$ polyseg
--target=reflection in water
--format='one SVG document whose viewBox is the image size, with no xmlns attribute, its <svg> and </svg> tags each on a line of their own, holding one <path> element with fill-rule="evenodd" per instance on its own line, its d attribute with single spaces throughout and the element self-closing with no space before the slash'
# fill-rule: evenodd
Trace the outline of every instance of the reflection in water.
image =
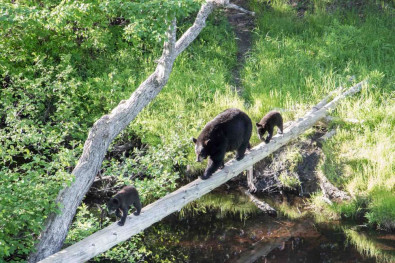
<svg viewBox="0 0 395 263">
<path fill-rule="evenodd" d="M 376 258 L 380 262 L 395 262 L 395 235 L 391 234 L 373 235 L 368 236 L 367 233 L 358 233 L 357 231 L 350 229 L 345 229 L 344 232 L 351 244 L 353 244 L 359 252 L 368 256 Z"/>
<path fill-rule="evenodd" d="M 166 229 L 167 233 L 159 238 L 147 238 L 145 243 L 148 249 L 153 249 L 159 246 L 166 247 L 166 254 L 170 255 L 174 262 L 315 262 L 390 262 L 395 259 L 394 254 L 394 236 L 389 234 L 381 236 L 381 243 L 378 243 L 366 234 L 361 234 L 334 223 L 315 223 L 312 218 L 304 217 L 298 219 L 272 218 L 250 207 L 242 195 L 221 193 L 216 192 L 205 197 L 197 204 L 191 206 L 179 215 L 171 215 L 156 225 L 153 229 Z M 162 238 L 172 233 L 178 238 Z M 150 236 L 150 231 L 158 230 L 148 230 L 145 235 Z M 148 262 L 159 262 L 160 260 L 153 259 Z M 226 212 L 228 208 L 230 212 Z"/>
<path fill-rule="evenodd" d="M 249 199 L 246 195 L 233 191 L 214 191 L 209 194 L 202 196 L 197 202 L 193 202 L 184 207 L 180 213 L 181 218 L 182 217 L 198 214 L 215 211 L 217 217 L 222 218 L 229 216 L 239 216 L 241 219 L 246 218 L 250 215 L 256 214 L 259 210 Z"/>
</svg>

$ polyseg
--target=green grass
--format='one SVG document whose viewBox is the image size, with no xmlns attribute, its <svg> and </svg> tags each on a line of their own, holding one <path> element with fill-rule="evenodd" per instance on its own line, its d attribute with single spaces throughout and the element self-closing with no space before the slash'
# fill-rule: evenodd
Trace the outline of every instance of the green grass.
<svg viewBox="0 0 395 263">
<path fill-rule="evenodd" d="M 221 111 L 231 106 L 242 107 L 243 102 L 231 88 L 229 83 L 231 78 L 230 71 L 236 62 L 235 54 L 237 50 L 232 31 L 222 14 L 216 21 L 216 25 L 204 29 L 199 37 L 176 61 L 168 83 L 155 100 L 145 109 L 139 115 L 132 125 L 132 129 L 145 141 L 152 145 L 159 144 L 172 144 L 172 135 L 176 134 L 182 139 L 196 137 L 207 121 L 213 118 Z"/>
<path fill-rule="evenodd" d="M 319 192 L 311 200 L 312 211 L 325 222 L 330 218 L 339 219 L 342 213 L 352 217 L 361 209 L 360 200 L 364 200 L 363 205 L 369 208 L 368 219 L 373 223 L 381 225 L 388 220 L 394 208 L 389 206 L 394 198 L 390 193 L 394 190 L 394 134 L 394 52 L 395 34 L 391 15 L 392 9 L 382 9 L 372 4 L 361 10 L 336 10 L 326 11 L 327 4 L 332 1 L 314 1 L 315 8 L 305 13 L 304 17 L 298 17 L 296 10 L 292 9 L 285 0 L 272 1 L 271 8 L 265 8 L 264 1 L 251 1 L 251 7 L 257 12 L 253 46 L 241 75 L 244 88 L 241 98 L 231 88 L 231 71 L 236 62 L 236 45 L 233 34 L 225 18 L 213 19 L 194 43 L 176 61 L 169 82 L 154 101 L 138 115 L 125 133 L 137 134 L 143 142 L 166 149 L 176 142 L 184 142 L 193 136 L 197 136 L 205 124 L 220 112 L 229 107 L 237 107 L 247 112 L 254 121 L 259 121 L 266 112 L 275 108 L 281 108 L 285 121 L 298 117 L 332 90 L 341 85 L 348 86 L 354 84 L 347 80 L 352 76 L 358 81 L 369 78 L 369 87 L 341 104 L 333 114 L 341 118 L 355 118 L 364 122 L 360 124 L 339 123 L 337 135 L 328 141 L 323 148 L 326 158 L 321 167 L 325 175 L 336 185 L 348 191 L 357 200 L 343 206 L 330 208 L 320 197 Z M 247 201 L 237 200 L 230 196 L 209 195 L 202 198 L 193 205 L 189 205 L 184 211 L 202 212 L 206 209 L 218 209 L 221 217 L 229 213 L 244 216 L 256 212 L 256 208 Z M 203 169 L 205 164 L 194 163 L 193 142 L 181 149 L 177 148 L 180 156 L 187 155 L 187 162 L 194 169 Z M 294 209 L 282 205 L 280 212 L 292 218 L 305 216 Z M 136 73 L 139 78 L 130 75 L 128 85 L 138 84 L 140 73 Z M 376 193 L 378 188 L 385 192 L 387 198 L 381 200 Z M 259 143 L 255 130 L 252 137 L 252 144 Z M 299 156 L 290 154 L 290 159 L 297 163 Z M 117 246 L 125 251 L 125 246 Z M 241 202 L 246 205 L 234 205 Z M 145 70 L 144 76 L 150 71 Z"/>
<path fill-rule="evenodd" d="M 360 253 L 369 257 L 374 257 L 377 261 L 381 263 L 394 262 L 395 257 L 391 251 L 386 251 L 382 249 L 380 243 L 375 242 L 372 238 L 370 238 L 363 234 L 351 229 L 344 230 L 346 235 L 349 242 L 355 246 Z"/>
<path fill-rule="evenodd" d="M 253 121 L 259 121 L 266 112 L 275 108 L 280 108 L 286 121 L 295 119 L 330 92 L 339 86 L 350 86 L 354 83 L 348 79 L 353 75 L 355 82 L 369 78 L 369 86 L 360 93 L 342 102 L 332 114 L 342 119 L 351 118 L 359 120 L 363 124 L 355 124 L 339 121 L 336 135 L 323 146 L 326 157 L 321 166 L 322 171 L 335 185 L 346 190 L 355 198 L 362 198 L 371 202 L 375 189 L 391 192 L 395 187 L 394 148 L 395 109 L 394 96 L 394 53 L 395 33 L 391 7 L 383 7 L 375 3 L 366 3 L 359 9 L 338 9 L 336 1 L 314 1 L 311 8 L 302 17 L 284 0 L 272 1 L 270 8 L 266 8 L 263 1 L 250 1 L 251 7 L 257 14 L 253 45 L 241 75 L 244 88 L 241 99 L 230 87 L 231 70 L 235 64 L 236 47 L 233 35 L 225 19 L 216 20 L 218 25 L 203 31 L 197 42 L 178 58 L 168 84 L 160 94 L 138 117 L 131 127 L 144 141 L 152 145 L 160 144 L 170 145 L 175 135 L 184 140 L 197 136 L 205 124 L 225 108 L 237 107 L 247 112 Z M 382 210 L 371 208 L 368 219 L 372 223 L 383 224 Z M 202 169 L 204 165 L 195 163 L 192 143 L 186 151 L 191 166 Z M 259 142 L 254 130 L 252 138 L 253 145 Z M 357 209 L 351 212 L 347 207 L 348 213 L 357 213 Z M 389 195 L 391 201 L 395 196 Z"/>
<path fill-rule="evenodd" d="M 264 1 L 252 1 L 252 7 L 257 14 L 254 46 L 243 71 L 244 97 L 250 106 L 248 111 L 253 120 L 258 120 L 268 111 L 275 108 L 281 108 L 286 121 L 301 115 L 308 108 L 338 86 L 350 86 L 349 76 L 355 76 L 355 81 L 369 79 L 369 86 L 361 92 L 341 103 L 332 114 L 342 119 L 351 118 L 359 120 L 363 124 L 353 124 L 342 121 L 337 128 L 337 134 L 325 144 L 323 149 L 326 156 L 321 168 L 325 175 L 337 186 L 346 190 L 355 198 L 362 197 L 366 199 L 369 210 L 368 217 L 369 222 L 381 225 L 392 225 L 388 221 L 395 208 L 388 205 L 394 203 L 395 175 L 394 148 L 395 135 L 394 67 L 395 63 L 394 50 L 395 37 L 392 6 L 387 4 L 383 7 L 379 2 L 366 2 L 361 8 L 337 9 L 337 1 L 315 1 L 311 3 L 314 7 L 301 16 L 285 1 L 272 1 L 270 9 L 264 6 Z M 381 194 L 385 193 L 386 199 L 377 198 L 377 188 Z"/>
<path fill-rule="evenodd" d="M 378 224 L 380 228 L 387 229 L 395 229 L 395 224 L 394 220 L 395 216 L 395 203 L 394 192 L 384 189 L 379 189 L 374 191 L 371 195 L 371 201 L 369 204 L 369 208 L 370 212 L 368 212 L 366 216 L 370 223 Z"/>
<path fill-rule="evenodd" d="M 125 173 L 149 172 L 148 179 L 136 182 L 147 200 L 153 200 L 176 188 L 175 180 L 181 175 L 173 167 L 191 165 L 195 169 L 202 169 L 205 164 L 194 163 L 193 143 L 185 143 L 193 136 L 197 136 L 205 124 L 220 112 L 229 107 L 237 107 L 247 112 L 253 121 L 259 121 L 266 112 L 275 108 L 281 108 L 286 122 L 300 115 L 338 86 L 350 86 L 349 77 L 355 75 L 355 82 L 369 78 L 369 87 L 341 104 L 333 114 L 341 118 L 357 118 L 363 124 L 338 123 L 337 134 L 324 145 L 325 161 L 320 169 L 336 185 L 348 191 L 356 201 L 330 213 L 347 213 L 352 217 L 360 207 L 357 200 L 364 200 L 369 222 L 384 228 L 393 225 L 395 179 L 394 150 L 395 111 L 394 74 L 394 49 L 395 37 L 392 4 L 366 0 L 359 8 L 336 9 L 336 0 L 314 0 L 302 18 L 285 0 L 272 0 L 269 8 L 264 4 L 269 1 L 251 0 L 251 9 L 257 12 L 253 46 L 241 75 L 244 88 L 241 98 L 231 87 L 232 71 L 236 63 L 237 48 L 233 33 L 222 13 L 214 14 L 201 34 L 176 61 L 169 82 L 159 95 L 116 140 L 138 136 L 150 148 L 140 161 L 110 160 L 103 164 L 102 174 L 121 176 Z M 7 241 L 0 252 L 1 257 L 22 258 L 29 252 L 47 214 L 55 209 L 54 199 L 63 183 L 70 181 L 69 173 L 79 156 L 89 128 L 97 118 L 107 113 L 123 99 L 128 98 L 133 91 L 153 70 L 161 48 L 143 43 L 138 47 L 124 40 L 123 27 L 107 27 L 81 16 L 78 21 L 85 27 L 93 28 L 96 33 L 86 39 L 98 42 L 102 46 L 79 46 L 73 33 L 54 30 L 44 11 L 41 23 L 36 23 L 34 16 L 17 15 L 20 22 L 5 21 L 9 27 L 16 22 L 18 26 L 7 32 L 15 34 L 0 41 L 6 55 L 1 66 L 2 108 L 0 119 L 2 146 L 0 150 L 4 166 L 0 170 L 0 180 L 6 186 L 0 199 L 5 205 L 0 216 L 4 232 L 0 231 L 0 238 Z M 252 137 L 252 144 L 259 143 L 255 130 Z M 3 79 L 8 73 L 13 81 L 7 84 Z M 317 201 L 317 213 L 326 204 Z M 16 209 L 8 203 L 24 205 L 23 209 Z M 189 25 L 187 20 L 181 24 L 181 32 Z M 74 241 L 83 236 L 74 230 Z M 26 18 L 31 26 L 22 26 Z M 49 118 L 42 117 L 48 109 Z M 26 199 L 26 193 L 36 198 Z"/>
</svg>

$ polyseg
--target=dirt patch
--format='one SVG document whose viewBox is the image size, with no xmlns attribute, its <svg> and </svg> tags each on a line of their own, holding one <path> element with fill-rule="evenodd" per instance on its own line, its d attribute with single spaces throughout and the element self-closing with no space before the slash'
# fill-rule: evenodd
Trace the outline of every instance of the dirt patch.
<svg viewBox="0 0 395 263">
<path fill-rule="evenodd" d="M 347 194 L 334 187 L 322 174 L 318 168 L 321 160 L 325 157 L 321 147 L 320 138 L 327 133 L 323 127 L 316 127 L 314 133 L 303 139 L 297 139 L 282 147 L 271 155 L 254 165 L 254 178 L 253 182 L 256 188 L 256 193 L 262 193 L 269 194 L 286 192 L 303 196 L 308 196 L 320 190 L 327 193 L 328 198 L 333 199 L 347 199 Z M 246 179 L 242 183 L 247 186 Z"/>
<path fill-rule="evenodd" d="M 310 11 L 311 13 L 314 9 L 314 7 L 313 2 L 312 4 L 310 0 L 289 0 L 289 5 L 290 5 L 296 10 L 299 17 L 303 17 L 306 11 Z"/>
<path fill-rule="evenodd" d="M 236 91 L 237 91 L 240 95 L 243 89 L 240 77 L 240 72 L 244 65 L 245 59 L 252 46 L 252 31 L 255 25 L 254 17 L 248 14 L 242 13 L 240 11 L 232 9 L 227 9 L 226 13 L 228 20 L 232 27 L 235 32 L 238 50 L 237 55 L 237 62 L 236 66 L 232 69 L 232 73 L 233 79 L 232 81 Z M 231 2 L 246 9 L 249 10 L 248 1 L 244 0 L 237 0 Z"/>
</svg>

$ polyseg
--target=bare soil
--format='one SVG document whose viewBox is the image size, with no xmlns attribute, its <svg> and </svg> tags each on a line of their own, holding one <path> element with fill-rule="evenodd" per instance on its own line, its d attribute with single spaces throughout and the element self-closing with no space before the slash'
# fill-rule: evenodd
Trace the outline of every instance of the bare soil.
<svg viewBox="0 0 395 263">
<path fill-rule="evenodd" d="M 316 170 L 320 160 L 323 156 L 321 145 L 317 140 L 326 133 L 323 131 L 317 129 L 315 133 L 310 137 L 306 139 L 296 139 L 287 145 L 282 147 L 270 156 L 255 164 L 254 167 L 254 174 L 255 186 L 258 192 L 270 193 L 286 191 L 295 193 L 301 196 L 308 196 L 315 192 L 320 188 L 316 174 Z M 300 187 L 290 188 L 283 184 L 280 179 L 280 175 L 293 177 L 301 182 Z M 290 160 L 289 155 L 290 150 L 299 152 L 301 158 L 296 165 L 291 165 L 291 162 L 296 162 L 296 160 Z"/>
<path fill-rule="evenodd" d="M 240 72 L 243 68 L 246 57 L 247 57 L 252 45 L 252 31 L 255 25 L 254 17 L 248 14 L 242 13 L 239 11 L 232 9 L 228 9 L 226 12 L 228 20 L 232 27 L 235 33 L 238 48 L 237 57 L 237 62 L 236 66 L 232 69 L 232 73 L 233 79 L 232 81 L 235 88 L 240 95 L 243 90 L 242 83 L 240 77 Z M 249 10 L 248 1 L 244 0 L 237 0 L 231 2 L 246 9 Z"/>
</svg>

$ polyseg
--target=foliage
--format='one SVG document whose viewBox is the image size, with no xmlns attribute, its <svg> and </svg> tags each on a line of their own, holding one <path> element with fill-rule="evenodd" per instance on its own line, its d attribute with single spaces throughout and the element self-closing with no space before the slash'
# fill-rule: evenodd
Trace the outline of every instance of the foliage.
<svg viewBox="0 0 395 263">
<path fill-rule="evenodd" d="M 270 8 L 265 1 L 256 0 L 250 3 L 257 14 L 254 46 L 243 72 L 244 96 L 251 106 L 248 111 L 252 119 L 259 120 L 267 111 L 280 107 L 286 120 L 301 116 L 309 107 L 338 86 L 349 86 L 358 81 L 369 79 L 369 86 L 359 94 L 341 103 L 332 114 L 343 120 L 347 118 L 357 119 L 360 123 L 339 122 L 336 135 L 325 143 L 323 149 L 326 156 L 321 168 L 324 174 L 335 185 L 348 191 L 356 199 L 351 203 L 335 209 L 329 207 L 328 218 L 338 218 L 340 214 L 352 218 L 359 217 L 361 210 L 366 211 L 369 222 L 381 225 L 392 225 L 394 221 L 390 217 L 394 212 L 394 195 L 387 194 L 395 190 L 394 163 L 395 150 L 394 143 L 395 116 L 394 111 L 394 66 L 395 62 L 394 49 L 395 37 L 393 23 L 393 5 L 379 1 L 364 1 L 361 5 L 354 1 L 305 1 L 294 7 L 284 0 L 271 1 Z M 329 206 L 319 198 L 313 198 L 313 204 Z M 365 200 L 364 207 L 361 207 L 360 200 Z M 317 208 L 317 213 L 321 212 L 323 208 Z M 332 213 L 340 213 L 337 217 Z M 387 197 L 383 199 L 378 196 Z"/>
<path fill-rule="evenodd" d="M 142 204 L 147 204 L 167 194 L 176 188 L 176 180 L 180 178 L 179 170 L 184 170 L 187 163 L 186 154 L 185 150 L 191 142 L 182 140 L 176 136 L 173 136 L 172 144 L 168 145 L 159 145 L 150 147 L 147 149 L 139 149 L 135 148 L 133 152 L 132 158 L 123 156 L 118 160 L 115 158 L 108 159 L 103 162 L 102 176 L 118 175 L 118 185 L 126 185 L 133 184 L 138 189 Z"/>
<path fill-rule="evenodd" d="M 140 82 L 152 69 L 155 59 L 160 53 L 166 27 L 171 19 L 176 15 L 181 31 L 190 23 L 188 17 L 199 8 L 199 1 L 186 0 L 180 1 L 98 1 L 94 0 L 78 1 L 1 1 L 0 6 L 0 160 L 0 258 L 17 261 L 26 258 L 49 213 L 57 211 L 54 201 L 60 189 L 69 184 L 73 179 L 70 174 L 80 154 L 88 129 L 96 119 L 110 110 L 122 99 L 127 98 Z M 174 188 L 174 181 L 179 177 L 166 163 L 165 180 L 157 182 L 156 189 L 164 189 L 151 196 L 151 200 L 165 194 L 168 188 L 160 187 L 164 184 Z M 182 159 L 182 153 L 174 159 Z M 162 156 L 168 154 L 162 151 Z"/>
<path fill-rule="evenodd" d="M 357 8 L 337 9 L 337 1 L 308 1 L 310 6 L 302 16 L 284 0 L 271 1 L 271 7 L 267 8 L 267 1 L 253 0 L 251 6 L 257 14 L 253 46 L 242 73 L 243 93 L 241 98 L 230 86 L 232 70 L 236 64 L 237 46 L 227 20 L 219 13 L 215 13 L 199 37 L 176 61 L 168 84 L 159 95 L 123 133 L 128 137 L 139 137 L 147 148 L 134 150 L 131 157 L 107 158 L 103 164 L 101 172 L 106 175 L 117 175 L 120 184 L 135 184 L 142 194 L 143 202 L 148 203 L 164 195 L 176 187 L 176 181 L 187 164 L 197 169 L 203 168 L 204 164 L 194 164 L 192 144 L 188 144 L 189 137 L 196 136 L 206 123 L 225 108 L 237 107 L 247 112 L 257 122 L 268 110 L 282 108 L 284 119 L 289 120 L 301 115 L 325 94 L 339 85 L 348 86 L 353 84 L 347 80 L 353 75 L 355 80 L 370 79 L 370 86 L 359 95 L 345 102 L 333 113 L 341 118 L 357 118 L 362 124 L 340 123 L 337 135 L 323 145 L 326 159 L 322 166 L 323 173 L 335 184 L 349 191 L 357 200 L 347 206 L 328 211 L 327 217 L 337 218 L 342 213 L 353 218 L 361 207 L 358 200 L 364 200 L 369 222 L 383 226 L 393 217 L 394 163 L 394 69 L 394 56 L 393 7 L 388 4 L 378 5 L 372 0 Z M 0 2 L 0 259 L 17 261 L 25 259 L 50 212 L 56 211 L 55 199 L 59 190 L 74 180 L 70 174 L 80 154 L 88 130 L 97 119 L 129 96 L 141 81 L 150 74 L 161 51 L 166 26 L 173 16 L 178 16 L 178 36 L 188 27 L 201 1 L 177 0 L 99 1 L 95 0 L 73 1 L 7 1 Z M 95 259 L 127 261 L 154 259 L 164 251 L 148 252 L 143 244 L 144 235 L 135 237 Z M 71 244 L 100 228 L 93 209 L 83 205 L 79 209 L 67 240 Z M 315 197 L 317 215 L 325 205 L 321 199 Z M 258 143 L 258 137 L 253 133 L 252 144 Z M 113 144 L 122 141 L 122 133 Z M 223 200 L 214 201 L 218 208 Z M 229 204 L 230 211 L 236 206 Z M 103 226 L 111 221 L 106 219 Z"/>
<path fill-rule="evenodd" d="M 99 230 L 100 230 L 101 224 L 109 224 L 109 219 L 104 217 L 104 223 L 97 219 L 96 215 L 94 215 L 94 211 L 98 214 L 101 215 L 101 210 L 96 211 L 89 208 L 86 204 L 82 203 L 82 205 L 78 209 L 75 218 L 65 241 L 65 245 L 70 245 L 82 238 L 84 238 L 90 235 Z"/>
</svg>

